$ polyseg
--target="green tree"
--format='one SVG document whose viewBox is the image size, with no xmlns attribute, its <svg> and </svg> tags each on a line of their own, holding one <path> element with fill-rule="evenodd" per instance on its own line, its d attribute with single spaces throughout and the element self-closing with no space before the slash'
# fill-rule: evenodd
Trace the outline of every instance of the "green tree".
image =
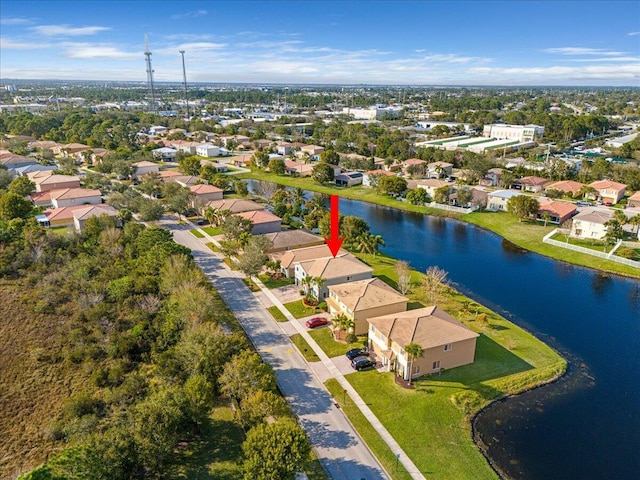
<svg viewBox="0 0 640 480">
<path fill-rule="evenodd" d="M 0 195 L 0 219 L 8 221 L 17 218 L 26 218 L 32 211 L 32 204 L 22 196 L 14 192 L 8 192 Z"/>
<path fill-rule="evenodd" d="M 434 193 L 434 201 L 437 203 L 444 204 L 448 203 L 450 191 L 450 189 L 449 185 L 444 185 L 444 186 L 437 188 Z"/>
<path fill-rule="evenodd" d="M 413 342 L 406 345 L 404 349 L 408 356 L 410 361 L 409 372 L 409 384 L 411 384 L 413 371 L 413 364 L 415 360 L 423 355 L 423 348 L 418 344 Z"/>
<path fill-rule="evenodd" d="M 164 213 L 164 206 L 157 201 L 145 198 L 140 198 L 137 202 L 138 213 L 140 220 L 147 222 L 148 221 L 156 221 L 160 219 Z"/>
<path fill-rule="evenodd" d="M 268 260 L 267 251 L 271 247 L 272 243 L 268 238 L 262 235 L 252 236 L 243 250 L 243 254 L 238 257 L 238 266 L 242 272 L 249 277 L 258 275 L 267 261 Z"/>
<path fill-rule="evenodd" d="M 335 150 L 331 149 L 325 149 L 324 151 L 320 153 L 320 161 L 329 164 L 334 165 L 338 165 L 340 161 L 340 156 Z"/>
<path fill-rule="evenodd" d="M 317 182 L 323 184 L 328 183 L 334 180 L 334 172 L 333 168 L 329 163 L 319 162 L 313 167 L 311 177 Z"/>
<path fill-rule="evenodd" d="M 471 189 L 465 188 L 459 188 L 457 191 L 457 201 L 459 206 L 463 207 L 467 207 L 471 202 L 473 198 L 473 195 Z"/>
<path fill-rule="evenodd" d="M 511 198 L 507 201 L 507 207 L 508 211 L 515 215 L 518 219 L 519 222 L 530 217 L 536 213 L 540 208 L 538 200 L 531 196 L 525 195 L 518 195 Z"/>
<path fill-rule="evenodd" d="M 428 194 L 426 190 L 422 188 L 415 188 L 417 189 L 412 189 L 407 192 L 406 197 L 407 201 L 414 205 L 422 205 L 427 202 L 429 198 Z"/>
<path fill-rule="evenodd" d="M 201 163 L 200 159 L 196 156 L 189 156 L 179 161 L 179 169 L 184 175 L 195 176 L 199 176 L 201 168 Z"/>
<path fill-rule="evenodd" d="M 25 197 L 32 193 L 35 189 L 35 183 L 27 177 L 20 176 L 16 178 L 10 183 L 8 187 L 8 191 L 20 195 L 21 197 Z"/>
<path fill-rule="evenodd" d="M 234 189 L 236 194 L 242 196 L 242 197 L 246 197 L 249 193 L 247 183 L 240 179 L 236 179 L 233 183 Z"/>
<path fill-rule="evenodd" d="M 250 233 L 253 225 L 250 220 L 237 215 L 230 215 L 222 221 L 221 227 L 224 236 L 226 240 L 240 240 L 242 234 L 246 234 Z"/>
<path fill-rule="evenodd" d="M 200 425 L 207 416 L 209 412 L 214 405 L 215 398 L 214 391 L 214 387 L 205 375 L 196 373 L 189 377 L 183 386 L 183 390 L 186 397 L 187 406 L 187 410 L 193 422 Z"/>
<path fill-rule="evenodd" d="M 614 217 L 603 224 L 606 228 L 606 232 L 604 238 L 605 247 L 609 247 L 615 245 L 618 241 L 622 239 L 624 235 L 624 231 L 622 225 L 618 219 Z"/>
<path fill-rule="evenodd" d="M 246 350 L 234 356 L 225 366 L 224 370 L 219 379 L 221 392 L 226 395 L 239 400 L 243 400 L 258 390 L 275 391 L 276 387 L 275 378 L 272 368 L 267 364 L 263 362 L 259 355 L 249 350 Z"/>
<path fill-rule="evenodd" d="M 396 196 L 401 195 L 407 188 L 407 182 L 404 178 L 395 176 L 381 176 L 378 180 L 377 184 L 376 189 L 380 194 L 386 194 Z"/>
<path fill-rule="evenodd" d="M 285 400 L 279 395 L 273 392 L 261 390 L 257 390 L 242 400 L 238 417 L 239 424 L 247 431 L 259 424 L 277 419 L 291 416 L 291 413 Z"/>
<path fill-rule="evenodd" d="M 243 445 L 245 460 L 243 466 L 245 480 L 293 480 L 296 472 L 302 469 L 310 454 L 310 447 L 307 439 L 303 431 L 293 420 L 282 419 L 272 423 L 263 423 L 250 430 Z"/>
<path fill-rule="evenodd" d="M 274 158 L 269 161 L 268 166 L 269 171 L 278 175 L 283 175 L 285 172 L 285 164 L 283 159 L 279 158 Z"/>
</svg>

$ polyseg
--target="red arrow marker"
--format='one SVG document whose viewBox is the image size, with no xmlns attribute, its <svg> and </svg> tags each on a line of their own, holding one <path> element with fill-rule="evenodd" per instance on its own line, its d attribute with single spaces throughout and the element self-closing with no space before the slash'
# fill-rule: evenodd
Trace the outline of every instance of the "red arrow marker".
<svg viewBox="0 0 640 480">
<path fill-rule="evenodd" d="M 325 241 L 329 248 L 334 258 L 335 258 L 344 240 L 343 238 L 339 238 L 339 196 L 335 195 L 330 195 L 330 238 L 325 238 Z"/>
</svg>

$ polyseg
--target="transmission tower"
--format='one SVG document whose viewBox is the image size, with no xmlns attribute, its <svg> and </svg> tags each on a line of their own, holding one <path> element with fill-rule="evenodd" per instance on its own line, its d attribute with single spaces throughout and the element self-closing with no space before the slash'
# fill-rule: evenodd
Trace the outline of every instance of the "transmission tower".
<svg viewBox="0 0 640 480">
<path fill-rule="evenodd" d="M 180 49 L 179 53 L 181 54 L 182 58 L 183 77 L 184 87 L 184 95 L 186 107 L 187 115 L 187 119 L 189 119 L 189 111 L 188 96 L 187 83 L 186 74 L 185 61 L 184 57 L 185 51 Z"/>
<path fill-rule="evenodd" d="M 153 74 L 154 70 L 152 69 L 151 56 L 152 54 L 149 49 L 148 36 L 149 35 L 145 34 L 145 53 L 147 69 L 147 80 L 150 94 L 151 98 L 151 111 L 157 114 L 157 108 L 155 98 L 155 94 L 153 78 Z"/>
</svg>

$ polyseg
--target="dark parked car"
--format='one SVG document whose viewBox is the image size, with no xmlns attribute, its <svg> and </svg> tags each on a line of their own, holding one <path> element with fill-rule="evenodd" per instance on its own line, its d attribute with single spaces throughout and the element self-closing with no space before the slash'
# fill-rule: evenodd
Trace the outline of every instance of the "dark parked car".
<svg viewBox="0 0 640 480">
<path fill-rule="evenodd" d="M 351 362 L 353 368 L 358 371 L 366 369 L 375 367 L 375 362 L 370 359 L 366 356 L 359 356 L 354 358 Z"/>
<path fill-rule="evenodd" d="M 320 317 L 315 317 L 306 321 L 305 323 L 308 328 L 314 328 L 326 325 L 328 324 L 328 320 L 326 318 Z"/>
<path fill-rule="evenodd" d="M 359 356 L 368 356 L 368 353 L 366 349 L 360 348 L 355 348 L 346 352 L 346 356 L 349 360 L 353 360 L 355 358 Z"/>
</svg>

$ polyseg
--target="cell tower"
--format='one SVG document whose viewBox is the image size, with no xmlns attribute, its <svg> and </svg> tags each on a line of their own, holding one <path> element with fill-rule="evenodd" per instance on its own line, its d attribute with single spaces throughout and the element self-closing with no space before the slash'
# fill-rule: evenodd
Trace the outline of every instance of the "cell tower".
<svg viewBox="0 0 640 480">
<path fill-rule="evenodd" d="M 157 108 L 155 98 L 155 93 L 153 79 L 153 72 L 151 60 L 151 56 L 152 54 L 149 49 L 148 36 L 149 35 L 145 34 L 145 53 L 147 69 L 147 80 L 150 94 L 151 98 L 151 111 L 157 113 Z"/>
<path fill-rule="evenodd" d="M 184 57 L 185 51 L 180 49 L 179 53 L 181 54 L 182 58 L 183 77 L 184 87 L 184 96 L 186 107 L 187 115 L 187 119 L 189 119 L 189 111 L 188 96 L 187 83 L 186 74 L 185 61 Z"/>
</svg>

